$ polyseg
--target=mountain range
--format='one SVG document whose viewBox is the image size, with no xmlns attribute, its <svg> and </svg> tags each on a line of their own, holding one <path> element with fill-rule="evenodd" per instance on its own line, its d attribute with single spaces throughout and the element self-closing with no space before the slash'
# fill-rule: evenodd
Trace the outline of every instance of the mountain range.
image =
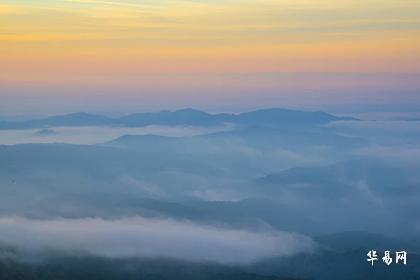
<svg viewBox="0 0 420 280">
<path fill-rule="evenodd" d="M 355 120 L 354 118 L 348 117 L 339 117 L 323 112 L 309 112 L 294 110 L 276 108 L 259 110 L 237 114 L 230 114 L 226 113 L 216 114 L 212 114 L 190 108 L 173 111 L 148 112 L 131 114 L 116 118 L 86 113 L 83 112 L 22 121 L 0 121 L 0 129 L 15 129 L 44 128 L 58 126 L 113 126 L 140 127 L 152 125 L 191 126 L 215 126 L 230 123 L 241 125 L 268 126 L 274 127 L 278 126 L 297 125 L 318 125 L 340 120 Z"/>
</svg>

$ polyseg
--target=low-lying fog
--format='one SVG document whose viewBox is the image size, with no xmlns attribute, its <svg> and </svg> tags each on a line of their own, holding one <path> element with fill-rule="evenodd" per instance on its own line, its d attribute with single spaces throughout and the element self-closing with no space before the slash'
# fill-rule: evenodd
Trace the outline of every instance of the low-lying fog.
<svg viewBox="0 0 420 280">
<path fill-rule="evenodd" d="M 83 253 L 113 258 L 158 257 L 175 258 L 193 261 L 207 261 L 223 263 L 240 264 L 247 263 L 261 259 L 278 256 L 288 256 L 313 250 L 314 245 L 311 239 L 302 235 L 264 228 L 251 230 L 243 229 L 228 228 L 212 225 L 202 225 L 186 221 L 180 221 L 168 219 L 155 219 L 137 217 L 114 220 L 107 220 L 95 218 L 76 219 L 38 220 L 19 218 L 0 218 L 0 240 L 22 251 L 37 251 L 41 253 L 47 249 L 57 250 L 66 253 Z"/>
<path fill-rule="evenodd" d="M 150 134 L 163 136 L 178 137 L 199 135 L 223 131 L 232 129 L 233 127 L 229 125 L 218 127 L 213 127 L 209 128 L 205 127 L 181 126 L 174 127 L 168 126 L 150 125 L 152 126 L 140 127 L 97 126 L 69 127 L 51 127 L 43 129 L 22 129 L 0 130 L 0 145 L 11 145 L 33 143 L 55 143 L 78 144 L 96 144 L 110 141 L 124 135 L 146 135 Z"/>
</svg>

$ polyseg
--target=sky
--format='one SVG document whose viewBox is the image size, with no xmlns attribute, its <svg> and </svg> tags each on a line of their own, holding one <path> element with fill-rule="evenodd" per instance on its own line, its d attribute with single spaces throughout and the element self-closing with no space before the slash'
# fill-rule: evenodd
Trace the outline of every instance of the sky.
<svg viewBox="0 0 420 280">
<path fill-rule="evenodd" d="M 100 111 L 136 111 L 195 107 L 218 111 L 257 107 L 321 104 L 390 104 L 398 103 L 407 104 L 420 103 L 420 1 L 416 0 L 240 0 L 125 0 L 121 1 L 103 0 L 1 0 L 0 8 L 0 114 L 13 114 L 95 110 Z"/>
</svg>

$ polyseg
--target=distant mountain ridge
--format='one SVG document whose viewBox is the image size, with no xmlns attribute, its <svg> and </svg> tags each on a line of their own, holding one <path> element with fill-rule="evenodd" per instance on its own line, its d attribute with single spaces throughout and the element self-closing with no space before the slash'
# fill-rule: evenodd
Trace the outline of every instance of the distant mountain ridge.
<svg viewBox="0 0 420 280">
<path fill-rule="evenodd" d="M 189 108 L 173 111 L 167 111 L 136 113 L 117 118 L 113 118 L 105 116 L 81 112 L 38 119 L 22 121 L 0 121 L 0 129 L 13 129 L 44 128 L 58 126 L 97 126 L 106 125 L 132 127 L 141 127 L 151 125 L 190 126 L 213 126 L 222 125 L 226 123 L 232 123 L 240 125 L 266 126 L 305 125 L 318 125 L 340 120 L 357 120 L 350 117 L 340 117 L 323 112 L 312 112 L 284 109 L 276 108 L 259 110 L 237 114 L 222 113 L 218 114 L 213 114 Z"/>
</svg>

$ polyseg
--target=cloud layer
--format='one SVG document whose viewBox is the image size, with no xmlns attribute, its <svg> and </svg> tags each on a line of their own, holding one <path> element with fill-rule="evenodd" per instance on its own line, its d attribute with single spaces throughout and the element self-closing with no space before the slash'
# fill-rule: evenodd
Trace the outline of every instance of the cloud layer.
<svg viewBox="0 0 420 280">
<path fill-rule="evenodd" d="M 201 225 L 185 221 L 140 218 L 141 217 L 112 220 L 96 219 L 98 218 L 79 219 L 35 220 L 24 218 L 16 218 L 6 217 L 0 219 L 0 242 L 6 244 L 13 245 L 24 251 L 34 251 L 53 250 L 66 253 L 79 252 L 113 258 L 148 257 L 161 257 L 176 258 L 193 261 L 209 261 L 225 263 L 249 263 L 261 259 L 276 256 L 284 256 L 311 251 L 314 245 L 310 238 L 296 234 L 274 230 L 252 231 L 241 229 L 233 229 L 214 226 Z"/>
</svg>

